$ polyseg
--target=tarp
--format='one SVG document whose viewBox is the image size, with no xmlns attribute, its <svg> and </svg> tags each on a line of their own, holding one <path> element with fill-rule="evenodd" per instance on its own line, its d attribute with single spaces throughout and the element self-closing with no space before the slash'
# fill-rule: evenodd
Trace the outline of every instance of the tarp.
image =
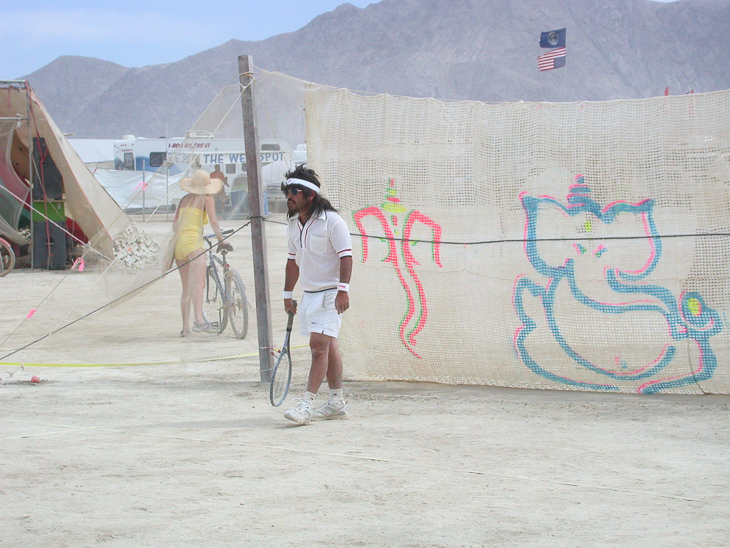
<svg viewBox="0 0 730 548">
<path fill-rule="evenodd" d="M 186 193 L 180 189 L 179 182 L 183 174 L 166 176 L 154 174 L 147 172 L 97 169 L 93 172 L 96 178 L 122 209 L 151 209 L 164 207 L 168 204 L 176 204 Z"/>
<path fill-rule="evenodd" d="M 18 121 L 10 120 L 0 121 L 0 234 L 16 243 L 21 244 L 28 243 L 18 231 L 21 216 L 23 212 L 24 205 L 27 201 L 30 191 L 26 183 L 13 168 L 11 156 L 13 137 Z"/>
<path fill-rule="evenodd" d="M 69 139 L 69 142 L 84 163 L 88 164 L 93 163 L 114 162 L 114 140 L 108 139 Z"/>
</svg>

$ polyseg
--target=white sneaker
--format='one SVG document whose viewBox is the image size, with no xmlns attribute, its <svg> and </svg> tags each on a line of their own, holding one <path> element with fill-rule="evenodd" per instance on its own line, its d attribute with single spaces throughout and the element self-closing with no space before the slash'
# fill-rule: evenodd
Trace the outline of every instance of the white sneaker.
<svg viewBox="0 0 730 548">
<path fill-rule="evenodd" d="M 298 405 L 286 411 L 284 417 L 301 425 L 309 423 L 312 418 L 312 406 L 310 402 L 298 398 L 294 398 L 293 402 L 298 402 Z"/>
<path fill-rule="evenodd" d="M 318 420 L 341 419 L 347 418 L 348 414 L 346 410 L 347 402 L 343 400 L 338 401 L 330 400 L 323 405 L 311 411 L 312 420 Z"/>
</svg>

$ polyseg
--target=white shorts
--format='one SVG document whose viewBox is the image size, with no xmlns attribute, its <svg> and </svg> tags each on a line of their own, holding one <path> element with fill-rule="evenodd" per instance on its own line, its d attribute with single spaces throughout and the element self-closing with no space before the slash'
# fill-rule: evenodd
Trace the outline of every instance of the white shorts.
<svg viewBox="0 0 730 548">
<path fill-rule="evenodd" d="M 334 338 L 338 337 L 342 321 L 342 315 L 337 313 L 335 306 L 335 299 L 339 290 L 335 288 L 314 293 L 304 292 L 298 310 L 301 334 L 306 336 L 312 333 L 321 333 Z"/>
</svg>

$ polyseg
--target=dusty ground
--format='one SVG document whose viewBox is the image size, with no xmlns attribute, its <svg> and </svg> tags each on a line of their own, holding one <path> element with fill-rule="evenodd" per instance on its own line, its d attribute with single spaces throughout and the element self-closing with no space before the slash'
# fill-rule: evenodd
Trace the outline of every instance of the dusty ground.
<svg viewBox="0 0 730 548">
<path fill-rule="evenodd" d="M 536 391 L 408 383 L 346 382 L 351 418 L 297 427 L 268 403 L 267 387 L 260 384 L 254 331 L 242 342 L 229 333 L 177 338 L 179 279 L 171 275 L 142 295 L 79 322 L 2 361 L 0 395 L 0 546 L 310 546 L 726 546 L 730 537 L 730 398 L 719 396 L 645 396 Z M 0 324 L 3 355 L 74 319 L 126 285 L 123 280 L 98 282 L 94 270 L 83 273 L 17 271 L 0 280 L 4 316 Z M 268 224 L 272 286 L 276 295 L 282 286 L 283 227 Z M 231 257 L 252 289 L 251 275 L 242 257 L 250 257 L 249 231 L 243 230 L 233 242 L 238 254 Z M 302 389 L 307 365 L 307 348 L 295 349 L 295 391 Z M 274 332 L 282 338 L 284 318 L 275 299 Z M 149 229 L 164 233 L 167 225 L 160 222 Z M 32 307 L 39 310 L 30 320 L 23 320 Z M 306 342 L 296 334 L 294 345 Z"/>
</svg>

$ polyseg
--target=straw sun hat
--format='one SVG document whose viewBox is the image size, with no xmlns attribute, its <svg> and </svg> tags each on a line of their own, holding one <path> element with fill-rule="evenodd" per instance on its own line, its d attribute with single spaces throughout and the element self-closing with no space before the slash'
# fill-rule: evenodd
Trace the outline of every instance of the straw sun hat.
<svg viewBox="0 0 730 548">
<path fill-rule="evenodd" d="M 183 178 L 181 179 L 180 184 L 181 189 L 192 194 L 200 195 L 217 194 L 222 189 L 223 181 L 217 178 L 211 178 L 209 173 L 204 170 L 196 170 L 191 177 Z"/>
</svg>

